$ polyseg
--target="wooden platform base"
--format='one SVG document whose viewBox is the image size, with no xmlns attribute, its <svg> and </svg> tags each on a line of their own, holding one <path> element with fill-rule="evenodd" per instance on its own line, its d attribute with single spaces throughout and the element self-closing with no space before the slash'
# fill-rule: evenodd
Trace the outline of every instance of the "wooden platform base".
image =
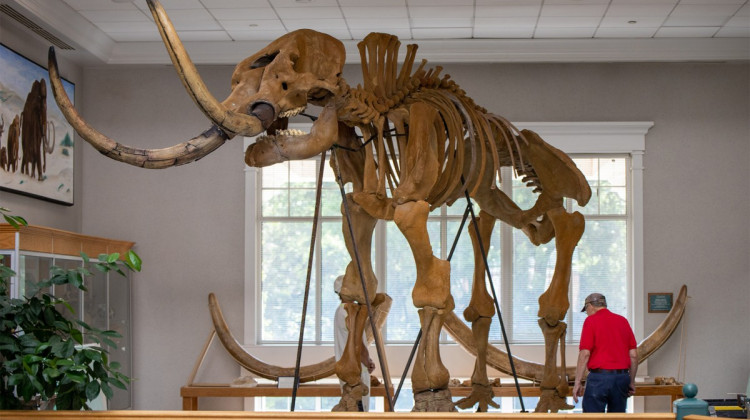
<svg viewBox="0 0 750 420">
<path fill-rule="evenodd" d="M 198 398 L 205 397 L 235 397 L 239 398 L 254 397 L 292 397 L 292 388 L 279 388 L 275 385 L 259 385 L 255 387 L 230 387 L 226 385 L 203 386 L 193 385 L 180 388 L 180 394 L 183 399 L 183 410 L 198 410 Z M 636 386 L 636 396 L 670 396 L 672 401 L 682 397 L 682 385 L 663 385 L 643 384 Z M 297 397 L 335 397 L 341 395 L 339 385 L 335 384 L 301 384 L 297 393 Z M 514 386 L 502 386 L 493 388 L 496 397 L 517 397 L 517 391 Z M 521 386 L 521 392 L 524 397 L 538 397 L 541 393 L 540 388 L 533 386 Z M 453 396 L 462 397 L 468 396 L 471 391 L 471 387 L 450 387 Z M 385 388 L 381 385 L 372 389 L 370 394 L 374 397 L 385 397 Z"/>
</svg>

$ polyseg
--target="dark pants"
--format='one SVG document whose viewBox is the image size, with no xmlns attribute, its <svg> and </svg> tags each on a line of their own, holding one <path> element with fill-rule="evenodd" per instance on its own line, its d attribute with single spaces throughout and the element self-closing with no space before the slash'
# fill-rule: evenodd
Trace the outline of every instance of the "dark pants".
<svg viewBox="0 0 750 420">
<path fill-rule="evenodd" d="M 625 412 L 627 404 L 627 400 L 629 391 L 630 377 L 628 373 L 621 374 L 607 373 L 598 373 L 590 372 L 586 380 L 586 384 L 582 404 L 583 412 L 605 412 L 605 407 L 607 412 Z"/>
</svg>

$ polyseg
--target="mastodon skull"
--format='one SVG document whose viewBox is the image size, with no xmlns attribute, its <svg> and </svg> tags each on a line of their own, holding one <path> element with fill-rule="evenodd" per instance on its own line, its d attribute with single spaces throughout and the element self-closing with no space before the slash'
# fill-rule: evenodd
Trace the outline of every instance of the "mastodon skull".
<svg viewBox="0 0 750 420">
<path fill-rule="evenodd" d="M 331 146 L 337 137 L 337 125 L 335 100 L 341 93 L 341 73 L 345 58 L 345 50 L 342 43 L 329 35 L 302 28 L 279 38 L 257 53 L 241 62 L 235 69 L 232 79 L 232 92 L 222 105 L 239 113 L 243 111 L 258 118 L 268 131 L 268 136 L 261 137 L 246 150 L 245 161 L 249 166 L 261 167 L 292 159 L 302 159 L 316 155 Z M 305 110 L 309 104 L 325 107 L 308 134 L 275 129 L 285 129 L 287 119 Z"/>
<path fill-rule="evenodd" d="M 239 112 L 255 114 L 267 129 L 275 119 L 290 117 L 303 111 L 309 103 L 323 107 L 330 99 L 338 94 L 340 77 L 345 58 L 345 50 L 342 43 L 329 35 L 306 29 L 302 29 L 287 34 L 279 38 L 255 54 L 239 63 L 232 76 L 232 92 L 223 104 L 229 109 Z"/>
</svg>

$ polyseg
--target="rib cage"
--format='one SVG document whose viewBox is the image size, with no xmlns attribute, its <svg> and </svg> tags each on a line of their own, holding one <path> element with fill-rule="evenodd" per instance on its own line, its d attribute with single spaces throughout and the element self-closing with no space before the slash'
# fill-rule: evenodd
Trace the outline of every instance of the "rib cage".
<svg viewBox="0 0 750 420">
<path fill-rule="evenodd" d="M 426 103 L 437 109 L 443 127 L 435 127 L 444 133 L 444 147 L 438 151 L 440 172 L 438 179 L 427 200 L 433 209 L 446 203 L 451 204 L 467 190 L 474 195 L 486 170 L 493 170 L 494 188 L 501 179 L 500 168 L 509 165 L 523 181 L 541 191 L 537 176 L 532 166 L 524 159 L 519 142 L 528 143 L 522 133 L 508 120 L 477 105 L 448 75 L 440 76 L 441 66 L 426 69 L 427 60 L 422 60 L 416 71 L 412 71 L 418 45 L 408 45 L 404 63 L 397 75 L 397 57 L 400 44 L 397 37 L 388 34 L 374 33 L 369 35 L 358 45 L 362 62 L 364 86 L 349 90 L 340 118 L 361 129 L 365 137 L 374 137 L 372 157 L 377 167 L 378 193 L 387 197 L 386 184 L 392 192 L 399 184 L 401 166 L 399 158 L 408 138 L 408 126 L 402 119 L 408 120 L 409 105 L 416 102 Z M 402 122 L 398 121 L 397 115 L 401 116 Z M 469 179 L 463 177 L 468 173 Z"/>
</svg>

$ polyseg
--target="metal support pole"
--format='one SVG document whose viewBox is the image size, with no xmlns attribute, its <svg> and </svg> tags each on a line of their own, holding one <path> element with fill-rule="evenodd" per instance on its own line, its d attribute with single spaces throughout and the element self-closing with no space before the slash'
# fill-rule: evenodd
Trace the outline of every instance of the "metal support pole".
<svg viewBox="0 0 750 420">
<path fill-rule="evenodd" d="M 307 271 L 301 320 L 296 359 L 294 379 L 294 383 L 292 392 L 291 407 L 290 411 L 294 412 L 295 408 L 296 398 L 299 385 L 300 375 L 301 356 L 304 334 L 310 286 L 315 245 L 320 212 L 320 206 L 323 174 L 325 165 L 326 153 L 328 151 L 323 151 L 321 155 L 321 159 L 317 183 L 316 194 L 316 200 L 312 230 L 310 247 Z"/>
</svg>

